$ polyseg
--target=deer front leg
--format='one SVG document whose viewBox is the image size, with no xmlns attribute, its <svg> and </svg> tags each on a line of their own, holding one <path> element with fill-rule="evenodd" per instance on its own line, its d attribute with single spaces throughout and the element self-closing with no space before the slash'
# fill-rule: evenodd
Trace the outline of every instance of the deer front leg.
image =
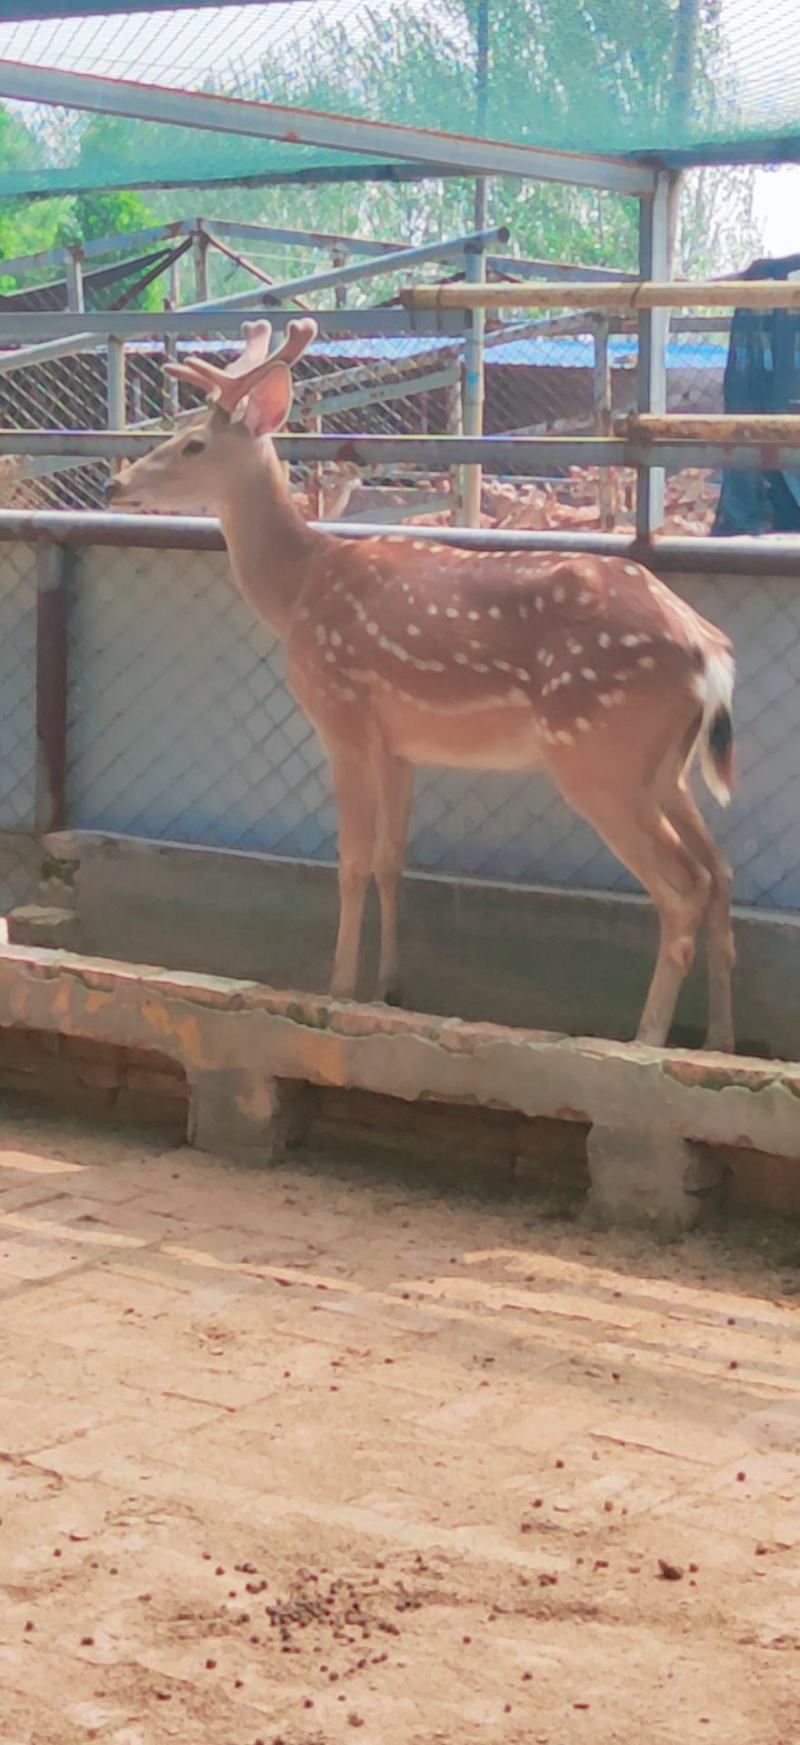
<svg viewBox="0 0 800 1745">
<path fill-rule="evenodd" d="M 339 924 L 330 994 L 336 998 L 353 998 L 355 994 L 364 903 L 367 886 L 373 867 L 377 792 L 369 755 L 350 751 L 330 755 L 339 819 Z"/>
<path fill-rule="evenodd" d="M 405 861 L 409 822 L 413 793 L 413 769 L 407 762 L 385 753 L 376 764 L 378 795 L 375 843 L 374 872 L 380 900 L 381 918 L 381 948 L 375 999 L 397 1005 L 402 1004 L 397 976 L 397 912 L 398 890 Z"/>
</svg>

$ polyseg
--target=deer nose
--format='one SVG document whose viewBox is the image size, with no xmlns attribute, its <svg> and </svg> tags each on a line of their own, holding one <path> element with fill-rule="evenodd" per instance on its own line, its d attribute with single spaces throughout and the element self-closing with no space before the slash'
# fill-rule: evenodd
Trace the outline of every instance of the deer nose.
<svg viewBox="0 0 800 1745">
<path fill-rule="evenodd" d="M 120 481 L 118 476 L 112 476 L 107 482 L 104 489 L 104 499 L 107 504 L 113 502 L 118 495 Z"/>
</svg>

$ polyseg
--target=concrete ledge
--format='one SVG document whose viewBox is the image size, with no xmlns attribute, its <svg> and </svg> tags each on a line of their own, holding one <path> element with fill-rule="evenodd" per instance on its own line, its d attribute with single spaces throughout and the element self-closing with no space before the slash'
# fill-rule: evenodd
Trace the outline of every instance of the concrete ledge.
<svg viewBox="0 0 800 1745">
<path fill-rule="evenodd" d="M 708 1185 L 708 1168 L 699 1191 L 686 1147 L 696 1144 L 759 1151 L 800 1166 L 800 1066 L 583 1039 L 326 1000 L 248 982 L 89 958 L 13 945 L 0 952 L 0 1025 L 156 1051 L 181 1065 L 191 1090 L 190 1143 L 260 1160 L 278 1155 L 283 1147 L 298 1085 L 349 1087 L 409 1102 L 446 1101 L 589 1126 L 590 1212 L 605 1220 L 646 1222 L 669 1230 L 693 1223 Z"/>
</svg>

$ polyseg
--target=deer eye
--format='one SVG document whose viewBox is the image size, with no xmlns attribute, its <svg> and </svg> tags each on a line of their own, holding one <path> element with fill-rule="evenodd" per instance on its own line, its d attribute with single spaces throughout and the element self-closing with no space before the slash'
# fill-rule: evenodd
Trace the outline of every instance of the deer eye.
<svg viewBox="0 0 800 1745">
<path fill-rule="evenodd" d="M 188 456 L 196 455 L 202 453 L 206 445 L 203 440 L 196 438 L 188 440 L 184 447 L 183 453 Z"/>
</svg>

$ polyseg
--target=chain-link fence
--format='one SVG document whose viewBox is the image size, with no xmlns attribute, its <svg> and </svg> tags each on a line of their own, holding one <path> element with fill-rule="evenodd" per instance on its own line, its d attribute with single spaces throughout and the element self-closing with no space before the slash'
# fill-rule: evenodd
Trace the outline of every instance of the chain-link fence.
<svg viewBox="0 0 800 1745">
<path fill-rule="evenodd" d="M 464 337 L 359 331 L 322 334 L 298 370 L 290 430 L 352 436 L 454 435 L 463 430 Z M 573 321 L 489 323 L 486 340 L 483 427 L 486 436 L 601 436 L 636 406 L 637 339 L 634 331 L 601 333 Z M 548 466 L 539 478 L 494 477 L 485 471 L 479 515 L 483 526 L 538 530 L 633 531 L 635 512 L 635 476 L 632 470 Z M 332 519 L 443 524 L 459 519 L 457 474 L 392 468 L 363 472 L 344 464 L 293 471 L 292 481 L 308 514 Z M 63 432 L 102 431 L 109 423 L 109 356 L 102 343 L 89 353 L 30 363 L 0 375 L 0 424 L 18 431 L 41 429 Z M 155 319 L 153 337 L 129 342 L 125 352 L 125 414 L 128 427 L 170 431 L 178 414 L 202 403 L 197 394 L 163 375 L 167 358 L 196 353 L 222 365 L 232 360 L 237 344 L 208 330 L 194 342 L 160 339 Z M 0 477 L 0 495 L 6 507 L 96 510 L 102 504 L 109 463 L 54 456 L 19 460 Z M 668 411 L 721 411 L 727 338 L 723 325 L 717 334 L 681 332 L 679 322 L 666 350 Z M 718 494 L 718 478 L 704 470 L 688 469 L 667 479 L 664 532 L 700 536 L 710 531 Z"/>
<path fill-rule="evenodd" d="M 86 547 L 77 554 L 69 590 L 67 770 L 66 817 L 71 825 L 311 859 L 334 859 L 336 820 L 325 761 L 314 733 L 285 686 L 281 650 L 233 589 L 222 553 Z M 794 580 L 763 574 L 753 577 L 701 575 L 670 583 L 733 637 L 739 665 L 736 716 L 739 786 L 731 811 L 714 817 L 713 829 L 731 856 L 738 900 L 780 909 L 800 908 L 800 781 L 796 753 L 800 711 L 800 597 Z M 609 889 L 630 889 L 630 878 L 542 777 L 428 770 L 419 774 L 410 855 L 412 865 L 455 876 Z M 36 560 L 34 547 L 20 543 L 0 545 L 0 899 L 4 908 L 32 897 L 36 884 L 37 743 L 36 720 Z"/>
<path fill-rule="evenodd" d="M 218 554 L 86 549 L 75 573 L 71 600 L 68 816 L 78 826 L 314 859 L 335 857 L 335 815 L 325 763 L 315 735 L 285 687 L 281 650 L 232 589 L 225 558 Z M 740 901 L 781 908 L 800 908 L 800 779 L 795 756 L 800 715 L 800 594 L 792 580 L 725 576 L 688 578 L 677 589 L 734 637 L 740 672 L 737 706 L 738 793 L 730 813 L 714 815 L 714 834 L 727 845 L 735 870 L 735 894 Z M 607 889 L 631 889 L 631 879 L 542 777 L 428 770 L 419 774 L 410 853 L 411 864 L 451 875 Z"/>
</svg>

